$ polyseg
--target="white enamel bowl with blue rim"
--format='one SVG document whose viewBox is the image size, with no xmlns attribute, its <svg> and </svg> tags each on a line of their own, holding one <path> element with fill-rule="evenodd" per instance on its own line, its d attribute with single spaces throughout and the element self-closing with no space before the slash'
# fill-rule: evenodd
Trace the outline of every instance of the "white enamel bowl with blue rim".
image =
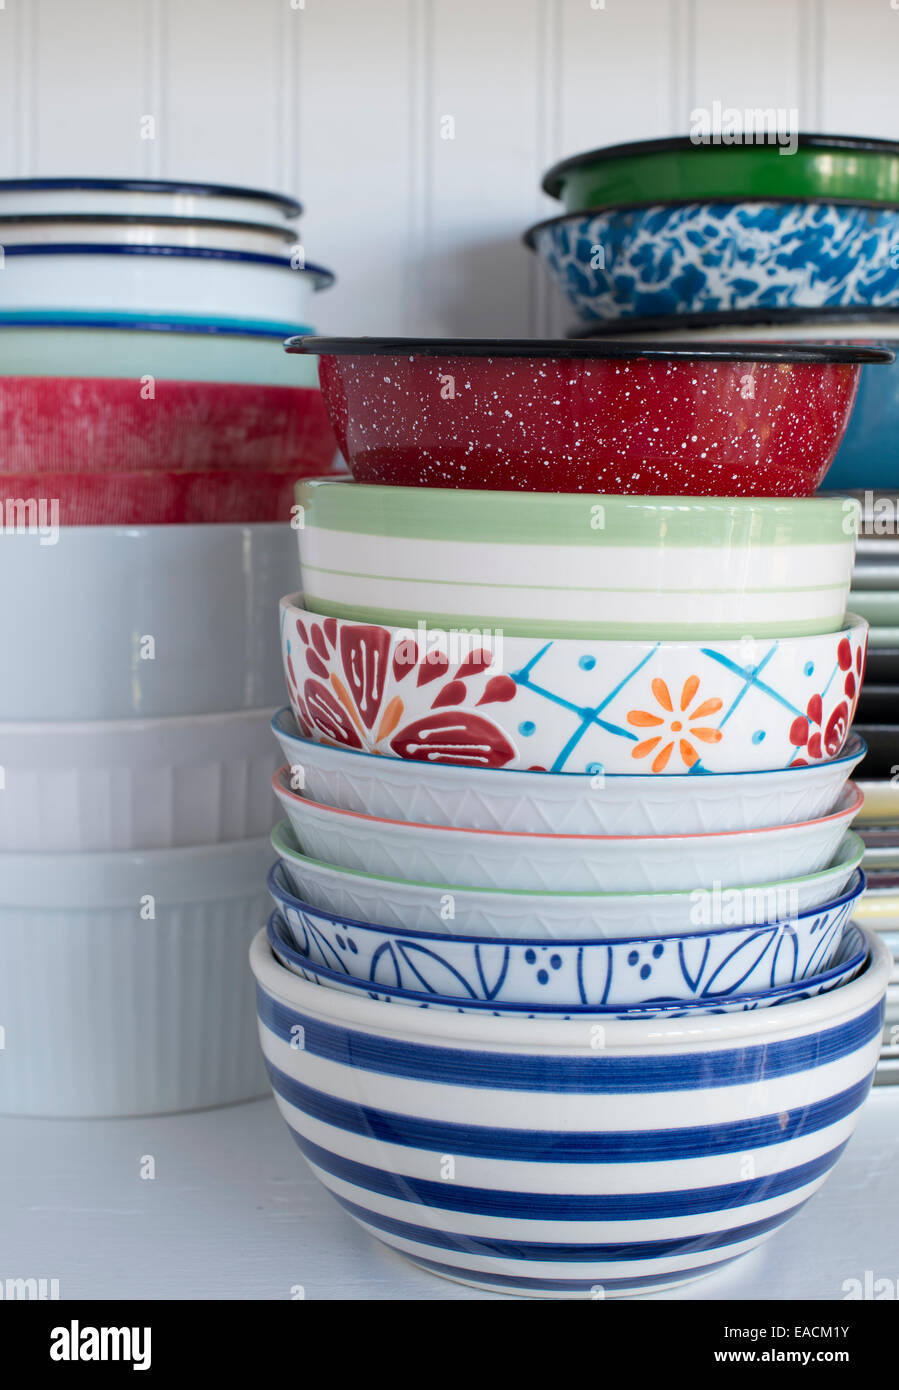
<svg viewBox="0 0 899 1390">
<path fill-rule="evenodd" d="M 842 895 L 864 855 L 863 841 L 852 831 L 844 836 L 829 867 L 805 877 L 775 881 L 765 875 L 755 884 L 740 888 L 725 882 L 718 888 L 666 893 L 559 893 L 460 888 L 437 882 L 421 882 L 358 871 L 319 861 L 301 853 L 287 820 L 277 826 L 270 837 L 293 892 L 303 901 L 337 915 L 407 930 L 502 938 L 592 939 L 679 935 L 707 926 L 753 924 L 786 920 Z"/>
<path fill-rule="evenodd" d="M 0 245 L 83 244 L 194 247 L 255 253 L 288 259 L 299 250 L 296 230 L 284 222 L 279 224 L 241 220 L 171 216 L 80 214 L 47 214 L 7 215 L 0 212 Z"/>
<path fill-rule="evenodd" d="M 864 875 L 857 870 L 843 894 L 831 902 L 781 923 L 711 928 L 669 937 L 559 941 L 467 936 L 407 931 L 346 919 L 304 903 L 291 893 L 282 865 L 274 865 L 267 882 L 291 945 L 306 964 L 344 973 L 377 989 L 384 986 L 500 1005 L 540 1004 L 558 1008 L 595 1006 L 627 1008 L 661 999 L 690 1000 L 747 994 L 792 985 L 829 968 L 864 888 Z"/>
<path fill-rule="evenodd" d="M 293 945 L 291 930 L 280 913 L 276 910 L 270 917 L 267 930 L 269 942 L 276 957 L 293 973 L 324 987 L 366 994 L 370 997 L 414 1007 L 466 1012 L 489 1012 L 504 1016 L 600 1016 L 637 1017 L 652 1013 L 681 1015 L 686 1013 L 729 1012 L 777 1006 L 841 987 L 859 973 L 867 958 L 867 947 L 862 928 L 852 923 L 846 928 L 830 966 L 801 980 L 754 992 L 711 994 L 700 998 L 682 999 L 659 995 L 642 1002 L 624 1005 L 595 1003 L 556 1006 L 540 998 L 520 1003 L 461 998 L 455 993 L 446 994 L 419 987 L 411 988 L 390 984 L 377 984 L 348 972 L 317 964 Z"/>
<path fill-rule="evenodd" d="M 8 179 L 0 181 L 0 216 L 28 216 L 45 215 L 160 216 L 186 219 L 203 218 L 266 222 L 291 221 L 299 216 L 303 208 L 293 197 L 273 191 L 222 184 L 161 180 L 69 177 Z"/>
<path fill-rule="evenodd" d="M 10 311 L 43 309 L 227 316 L 307 323 L 312 319 L 312 295 L 334 282 L 332 273 L 310 264 L 296 269 L 281 256 L 194 247 L 66 243 L 4 247 L 3 308 Z"/>
<path fill-rule="evenodd" d="M 852 615 L 838 632 L 800 637 L 703 641 L 643 641 L 518 637 L 491 630 L 404 629 L 310 614 L 298 593 L 281 600 L 281 645 L 289 698 L 302 735 L 340 746 L 420 761 L 563 772 L 647 773 L 662 775 L 758 771 L 832 759 L 842 750 L 855 714 L 866 651 L 868 624 Z"/>
<path fill-rule="evenodd" d="M 617 208 L 564 215 L 531 227 L 524 237 L 583 321 L 784 307 L 886 306 L 899 304 L 899 268 L 890 252 L 899 239 L 899 206 L 805 202 L 675 202 L 637 208 Z"/>
<path fill-rule="evenodd" d="M 856 979 L 825 994 L 773 1008 L 675 1018 L 510 1018 L 400 1007 L 306 982 L 278 964 L 261 930 L 251 948 L 262 1047 L 278 1107 L 312 1172 L 367 1231 L 432 1272 L 504 1293 L 597 1298 L 669 1289 L 699 1277 L 759 1245 L 787 1221 L 818 1189 L 850 1139 L 879 1059 L 890 957 L 885 945 L 869 937 L 870 961 Z"/>
<path fill-rule="evenodd" d="M 185 315 L 146 317 L 117 314 L 0 314 L 0 376 L 69 378 L 138 379 L 149 375 L 160 381 L 170 380 L 245 383 L 319 390 L 314 359 L 310 359 L 301 374 L 283 351 L 283 338 L 291 331 L 286 326 L 228 319 L 209 320 L 191 319 Z"/>
<path fill-rule="evenodd" d="M 742 831 L 644 836 L 590 836 L 481 830 L 386 819 L 324 805 L 290 790 L 290 769 L 285 765 L 273 776 L 273 789 L 289 819 L 302 851 L 313 858 L 366 872 L 467 887 L 562 892 L 661 892 L 713 887 L 716 882 L 738 887 L 764 880 L 802 877 L 827 866 L 863 802 L 863 795 L 852 782 L 845 787 L 833 812 L 812 822 Z"/>
<path fill-rule="evenodd" d="M 543 773 L 385 758 L 359 750 L 318 743 L 300 736 L 293 712 L 286 706 L 272 719 L 272 727 L 290 768 L 290 784 L 318 803 L 389 819 L 483 830 L 580 835 L 631 835 L 691 834 L 742 830 L 814 820 L 831 812 L 846 781 L 867 750 L 863 740 L 853 731 L 837 758 L 817 764 L 768 771 L 700 776 L 685 774 L 659 778 L 651 774 Z"/>
</svg>

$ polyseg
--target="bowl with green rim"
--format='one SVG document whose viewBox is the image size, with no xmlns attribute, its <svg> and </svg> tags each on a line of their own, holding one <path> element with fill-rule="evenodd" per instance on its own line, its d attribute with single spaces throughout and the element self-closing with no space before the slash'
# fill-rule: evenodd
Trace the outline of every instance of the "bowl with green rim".
<svg viewBox="0 0 899 1390">
<path fill-rule="evenodd" d="M 836 631 L 844 620 L 852 572 L 859 503 L 844 498 L 784 499 L 610 496 L 398 487 L 320 479 L 298 482 L 295 494 L 303 524 L 298 531 L 302 582 L 308 609 L 321 615 L 414 627 L 420 620 L 431 625 L 495 627 L 522 636 L 615 638 L 626 637 L 690 638 L 795 636 Z"/>
<path fill-rule="evenodd" d="M 551 167 L 542 181 L 543 191 L 560 200 L 568 212 L 668 201 L 768 199 L 899 202 L 899 142 L 873 138 L 800 132 L 791 139 L 783 135 L 767 142 L 712 143 L 686 135 L 618 144 L 566 157 Z"/>
</svg>

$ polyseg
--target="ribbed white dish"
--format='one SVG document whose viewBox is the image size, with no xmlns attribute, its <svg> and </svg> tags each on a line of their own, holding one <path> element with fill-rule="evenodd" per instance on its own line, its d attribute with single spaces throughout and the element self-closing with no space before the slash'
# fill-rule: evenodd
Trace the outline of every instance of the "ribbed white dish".
<svg viewBox="0 0 899 1390">
<path fill-rule="evenodd" d="M 865 742 L 853 731 L 837 759 L 807 766 L 760 772 L 665 776 L 531 772 L 520 769 L 482 768 L 392 758 L 303 739 L 289 706 L 277 712 L 271 724 L 298 787 L 315 802 L 385 818 L 482 830 L 581 835 L 630 835 L 692 834 L 741 830 L 813 820 L 830 812 L 851 772 L 864 755 Z"/>
<path fill-rule="evenodd" d="M 235 1102 L 264 1093 L 265 1075 L 254 1044 L 253 991 L 246 967 L 246 949 L 268 910 L 264 883 L 269 847 L 264 838 L 214 846 L 143 853 L 79 855 L 0 855 L 0 1113 L 53 1116 L 116 1116 L 181 1111 Z"/>
<path fill-rule="evenodd" d="M 294 894 L 305 902 L 333 914 L 390 927 L 483 937 L 593 939 L 608 937 L 677 935 L 718 923 L 730 925 L 783 921 L 840 896 L 861 861 L 864 845 L 852 831 L 845 836 L 830 867 L 811 876 L 775 882 L 765 876 L 752 886 L 676 892 L 558 893 L 453 887 L 439 882 L 416 882 L 341 867 L 300 854 L 288 822 L 282 822 L 272 834 L 272 845 L 279 856 Z"/>
<path fill-rule="evenodd" d="M 828 865 L 863 800 L 857 788 L 849 782 L 832 813 L 813 822 L 751 830 L 694 835 L 628 836 L 582 836 L 485 831 L 378 818 L 317 803 L 288 789 L 289 768 L 284 767 L 274 779 L 274 790 L 290 821 L 302 851 L 319 860 L 370 873 L 388 873 L 398 878 L 478 888 L 562 892 L 663 892 L 715 887 L 715 883 L 736 886 L 809 875 Z"/>
<path fill-rule="evenodd" d="M 0 593 L 8 597 L 0 612 L 0 719 L 31 721 L 161 718 L 274 707 L 284 695 L 276 621 L 277 599 L 297 568 L 295 536 L 287 523 L 260 523 L 243 525 L 65 526 L 49 534 L 6 534 L 0 545 Z"/>
<path fill-rule="evenodd" d="M 261 836 L 269 831 L 275 807 L 270 781 L 277 765 L 277 755 L 269 735 L 269 710 L 248 710 L 226 714 L 167 719 L 70 723 L 0 723 L 0 767 L 3 771 L 3 789 L 0 798 L 0 851 L 44 852 L 146 850 L 217 843 Z"/>
</svg>

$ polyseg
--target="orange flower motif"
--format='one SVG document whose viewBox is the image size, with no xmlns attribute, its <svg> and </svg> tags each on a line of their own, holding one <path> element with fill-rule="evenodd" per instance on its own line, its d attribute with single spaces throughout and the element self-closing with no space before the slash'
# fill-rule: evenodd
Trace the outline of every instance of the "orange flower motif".
<svg viewBox="0 0 899 1390">
<path fill-rule="evenodd" d="M 658 678 L 653 679 L 650 687 L 662 714 L 633 709 L 627 716 L 628 723 L 637 728 L 660 731 L 637 743 L 632 750 L 632 757 L 637 760 L 654 754 L 651 766 L 652 773 L 661 773 L 667 768 L 676 744 L 684 766 L 691 769 L 701 757 L 691 740 L 712 744 L 720 742 L 723 736 L 721 730 L 697 723 L 720 711 L 724 701 L 716 697 L 704 700 L 694 708 L 690 708 L 701 683 L 696 675 L 691 675 L 684 683 L 676 711 L 667 683 Z"/>
</svg>

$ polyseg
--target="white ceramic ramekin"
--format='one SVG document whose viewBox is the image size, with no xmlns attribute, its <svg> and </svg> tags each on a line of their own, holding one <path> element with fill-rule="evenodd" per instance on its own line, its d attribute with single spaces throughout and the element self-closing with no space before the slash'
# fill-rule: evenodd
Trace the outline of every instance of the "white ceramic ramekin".
<svg viewBox="0 0 899 1390">
<path fill-rule="evenodd" d="M 0 720 L 51 721 L 173 717 L 275 707 L 283 697 L 277 626 L 278 599 L 297 572 L 295 536 L 288 523 L 176 525 L 149 527 L 64 527 L 54 532 L 51 513 L 46 509 L 47 533 L 4 533 L 0 539 L 0 591 L 9 598 L 0 611 Z"/>
<path fill-rule="evenodd" d="M 181 1111 L 235 1102 L 263 1093 L 266 1079 L 254 1045 L 253 991 L 246 967 L 246 950 L 267 913 L 265 873 L 270 851 L 266 839 L 208 847 L 111 855 L 0 855 L 0 1113 L 53 1116 L 114 1116 Z"/>
<path fill-rule="evenodd" d="M 268 709 L 167 719 L 70 723 L 0 723 L 0 851 L 46 852 L 147 850 L 210 844 L 261 836 L 269 831 L 276 806 L 270 783 L 279 758 L 270 734 Z"/>
</svg>

